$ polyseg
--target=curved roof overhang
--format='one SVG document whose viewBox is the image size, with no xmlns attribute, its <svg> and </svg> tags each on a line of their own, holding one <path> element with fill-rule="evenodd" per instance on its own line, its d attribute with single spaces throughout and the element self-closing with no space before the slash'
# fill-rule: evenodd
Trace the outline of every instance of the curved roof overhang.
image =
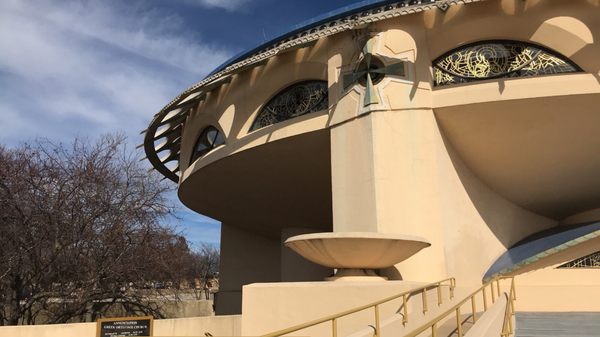
<svg viewBox="0 0 600 337">
<path fill-rule="evenodd" d="M 592 240 L 600 240 L 600 222 L 594 222 L 580 225 L 561 226 L 537 233 L 530 236 L 519 242 L 509 249 L 496 260 L 488 270 L 484 276 L 484 281 L 487 281 L 495 277 L 509 275 L 514 275 L 533 270 L 546 267 L 553 264 L 558 261 L 552 258 L 574 249 L 587 243 L 593 243 Z M 580 256 L 568 256 L 571 260 Z M 592 248 L 598 248 L 595 243 Z"/>
<path fill-rule="evenodd" d="M 207 93 L 230 81 L 232 76 L 239 73 L 265 63 L 268 59 L 280 53 L 311 46 L 320 38 L 333 35 L 345 31 L 358 28 L 371 23 L 391 18 L 420 12 L 436 8 L 445 11 L 452 5 L 483 1 L 485 0 L 405 0 L 401 1 L 379 0 L 365 0 L 321 15 L 305 22 L 295 27 L 289 32 L 246 52 L 237 55 L 220 66 L 204 79 L 190 87 L 174 99 L 155 115 L 148 128 L 141 133 L 145 135 L 143 145 L 147 158 L 156 170 L 172 181 L 179 182 L 179 162 L 181 139 L 183 128 L 188 115 L 205 97 Z"/>
</svg>

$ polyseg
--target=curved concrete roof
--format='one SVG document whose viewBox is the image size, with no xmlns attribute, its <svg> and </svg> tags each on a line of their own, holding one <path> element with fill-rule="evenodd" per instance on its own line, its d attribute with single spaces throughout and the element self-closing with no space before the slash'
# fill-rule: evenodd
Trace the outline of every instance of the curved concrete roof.
<svg viewBox="0 0 600 337">
<path fill-rule="evenodd" d="M 593 239 L 600 237 L 600 222 L 579 225 L 565 226 L 561 226 L 537 233 L 519 242 L 510 248 L 495 261 L 486 273 L 484 277 L 484 281 L 489 280 L 497 276 L 517 273 L 521 270 L 532 264 L 558 253 L 586 242 Z"/>
<path fill-rule="evenodd" d="M 271 57 L 281 52 L 307 47 L 323 37 L 329 36 L 367 24 L 404 15 L 412 14 L 436 8 L 444 11 L 452 5 L 483 1 L 483 0 L 364 0 L 323 14 L 295 26 L 288 32 L 255 48 L 235 56 L 218 67 L 214 71 L 201 81 L 190 87 L 178 96 L 157 113 L 147 129 L 142 132 L 145 136 L 143 145 L 148 159 L 157 171 L 161 172 L 165 177 L 177 182 L 179 178 L 179 158 L 182 130 L 188 114 L 200 102 L 204 100 L 206 94 L 231 80 L 231 76 L 262 64 Z M 161 152 L 167 153 L 159 158 Z M 173 162 L 177 164 L 168 167 Z"/>
<path fill-rule="evenodd" d="M 390 5 L 398 3 L 398 5 L 405 7 L 413 5 L 425 4 L 438 2 L 442 4 L 442 1 L 436 0 L 407 0 L 403 1 L 391 0 L 364 0 L 349 5 L 343 6 L 334 10 L 324 13 L 295 25 L 288 28 L 286 33 L 280 35 L 254 48 L 238 53 L 220 65 L 207 76 L 208 77 L 224 69 L 228 66 L 244 59 L 272 45 L 291 37 L 308 29 L 314 28 L 342 17 L 385 5 Z"/>
</svg>

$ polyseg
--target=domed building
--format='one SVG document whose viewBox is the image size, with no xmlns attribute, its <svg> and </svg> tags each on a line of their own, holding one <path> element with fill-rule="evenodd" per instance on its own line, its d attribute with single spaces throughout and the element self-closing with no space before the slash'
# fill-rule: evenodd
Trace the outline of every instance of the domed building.
<svg viewBox="0 0 600 337">
<path fill-rule="evenodd" d="M 188 208 L 222 222 L 220 288 L 216 302 L 217 314 L 242 314 L 242 333 L 255 336 L 298 321 L 280 317 L 270 330 L 256 321 L 274 319 L 272 315 L 251 316 L 261 300 L 275 312 L 309 310 L 297 296 L 341 298 L 344 291 L 366 294 L 343 302 L 343 306 L 325 305 L 321 316 L 387 296 L 410 283 L 416 285 L 454 277 L 457 286 L 474 289 L 497 277 L 516 277 L 517 307 L 527 311 L 600 311 L 600 229 L 600 44 L 600 6 L 598 0 L 422 0 L 386 1 L 368 0 L 330 12 L 293 28 L 290 32 L 227 61 L 207 77 L 186 90 L 156 114 L 145 134 L 144 151 L 155 169 L 178 184 L 178 197 Z"/>
</svg>

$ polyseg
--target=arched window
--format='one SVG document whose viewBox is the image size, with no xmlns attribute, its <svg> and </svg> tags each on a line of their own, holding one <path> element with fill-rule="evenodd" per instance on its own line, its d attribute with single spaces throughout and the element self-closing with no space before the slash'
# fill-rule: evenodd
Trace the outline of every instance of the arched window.
<svg viewBox="0 0 600 337">
<path fill-rule="evenodd" d="M 293 118 L 309 113 L 327 109 L 328 105 L 328 90 L 327 81 L 315 80 L 297 83 L 288 87 L 277 94 L 261 109 L 254 121 L 250 129 L 252 131 Z"/>
<path fill-rule="evenodd" d="M 556 268 L 566 269 L 589 268 L 600 269 L 600 251 L 588 255 L 577 259 L 576 259 L 561 265 Z"/>
<path fill-rule="evenodd" d="M 434 81 L 434 86 L 439 86 L 498 78 L 522 77 L 575 72 L 582 71 L 579 67 L 563 56 L 548 49 L 525 42 L 513 41 L 483 41 L 460 47 L 445 54 L 433 61 Z"/>
<path fill-rule="evenodd" d="M 203 129 L 195 144 L 190 162 L 190 164 L 199 158 L 205 155 L 209 152 L 216 147 L 220 145 L 225 144 L 225 139 L 223 135 L 215 126 L 209 126 Z"/>
</svg>

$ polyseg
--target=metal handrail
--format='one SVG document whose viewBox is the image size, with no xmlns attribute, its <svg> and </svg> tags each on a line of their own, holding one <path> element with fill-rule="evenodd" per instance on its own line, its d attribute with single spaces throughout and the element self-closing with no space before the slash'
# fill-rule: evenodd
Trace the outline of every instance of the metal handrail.
<svg viewBox="0 0 600 337">
<path fill-rule="evenodd" d="M 511 279 L 511 286 L 510 291 L 508 295 L 508 300 L 506 309 L 505 314 L 503 326 L 502 337 L 508 337 L 514 333 L 512 319 L 515 314 L 514 302 L 516 299 L 516 291 L 514 283 L 514 277 L 510 277 Z"/>
<path fill-rule="evenodd" d="M 511 287 L 504 318 L 503 329 L 501 335 L 504 337 L 512 335 L 513 331 L 512 326 L 512 318 L 514 315 L 514 300 L 516 300 L 516 296 L 514 284 L 514 277 L 504 277 L 494 279 L 486 283 L 459 302 L 444 312 L 404 336 L 405 337 L 414 337 L 431 328 L 431 333 L 432 337 L 437 337 L 437 333 L 438 323 L 448 316 L 452 313 L 456 313 L 456 320 L 457 326 L 456 330 L 458 337 L 463 337 L 461 314 L 460 309 L 467 301 L 471 300 L 472 318 L 473 325 L 477 320 L 477 314 L 475 300 L 475 296 L 481 292 L 483 300 L 484 312 L 488 310 L 488 305 L 486 291 L 487 287 L 490 287 L 492 300 L 492 304 L 496 302 L 496 298 L 500 299 L 500 280 L 511 279 Z M 494 282 L 496 286 L 496 293 L 494 290 Z"/>
<path fill-rule="evenodd" d="M 277 337 L 331 321 L 332 327 L 332 336 L 337 337 L 337 320 L 343 317 L 366 309 L 373 308 L 375 317 L 375 337 L 380 337 L 380 327 L 379 306 L 383 304 L 402 297 L 403 315 L 402 322 L 405 326 L 408 322 L 408 317 L 407 302 L 412 296 L 421 294 L 423 302 L 423 313 L 428 312 L 427 299 L 427 291 L 431 289 L 437 288 L 438 306 L 443 303 L 441 288 L 443 286 L 448 286 L 450 299 L 454 298 L 454 289 L 456 286 L 456 280 L 452 277 L 417 288 L 413 289 L 364 305 L 304 323 L 263 335 L 260 337 Z M 442 283 L 449 283 L 447 285 Z"/>
</svg>

